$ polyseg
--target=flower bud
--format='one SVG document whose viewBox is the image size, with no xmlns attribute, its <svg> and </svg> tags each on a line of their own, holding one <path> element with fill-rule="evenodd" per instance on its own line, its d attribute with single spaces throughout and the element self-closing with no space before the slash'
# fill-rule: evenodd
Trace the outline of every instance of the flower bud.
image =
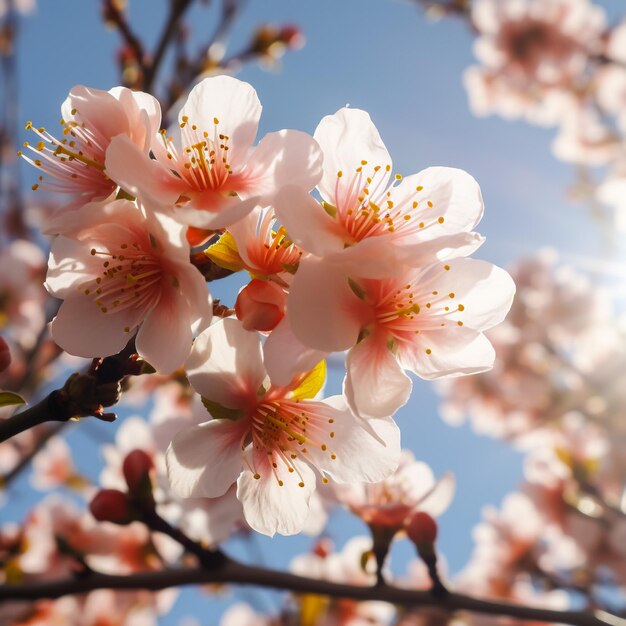
<svg viewBox="0 0 626 626">
<path fill-rule="evenodd" d="M 286 295 L 282 288 L 271 282 L 254 279 L 240 291 L 235 306 L 235 312 L 238 319 L 242 322 L 242 326 L 247 330 L 272 331 L 285 315 Z"/>
<path fill-rule="evenodd" d="M 4 339 L 5 338 L 0 337 L 0 372 L 2 372 L 8 368 L 11 362 L 11 356 L 8 344 Z"/>
<path fill-rule="evenodd" d="M 294 49 L 299 49 L 303 47 L 305 43 L 305 38 L 301 29 L 296 24 L 284 24 L 279 31 L 278 39 L 288 47 Z"/>
<path fill-rule="evenodd" d="M 103 489 L 97 493 L 90 503 L 89 508 L 95 519 L 99 521 L 106 521 L 122 525 L 128 524 L 135 519 L 133 515 L 127 494 L 115 489 Z"/>
<path fill-rule="evenodd" d="M 436 542 L 438 528 L 435 520 L 427 512 L 417 511 L 410 516 L 405 524 L 405 529 L 408 536 L 418 548 L 431 546 Z"/>
<path fill-rule="evenodd" d="M 151 456 L 141 449 L 136 449 L 128 454 L 123 461 L 123 474 L 129 489 L 129 493 L 134 497 L 138 497 L 142 499 L 152 499 L 152 482 L 150 473 L 154 466 Z"/>
</svg>

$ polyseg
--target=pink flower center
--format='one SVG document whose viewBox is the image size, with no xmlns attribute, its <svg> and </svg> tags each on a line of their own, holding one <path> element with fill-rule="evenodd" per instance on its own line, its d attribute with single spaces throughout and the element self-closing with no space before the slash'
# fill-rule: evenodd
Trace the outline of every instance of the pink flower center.
<svg viewBox="0 0 626 626">
<path fill-rule="evenodd" d="M 319 425 L 322 420 L 331 425 L 335 420 L 318 415 L 312 403 L 304 410 L 301 402 L 279 399 L 262 403 L 257 406 L 252 415 L 252 445 L 258 453 L 267 455 L 269 464 L 279 486 L 283 486 L 283 481 L 277 474 L 278 462 L 287 467 L 289 473 L 297 475 L 300 479 L 298 485 L 304 487 L 304 480 L 295 462 L 299 458 L 314 464 L 310 457 L 309 447 L 313 446 L 330 455 L 331 460 L 336 460 L 337 454 L 329 449 L 329 444 L 325 437 L 332 439 L 335 435 L 334 431 L 329 431 Z M 256 479 L 261 478 L 262 467 L 251 468 Z M 328 482 L 328 478 L 322 477 L 323 482 Z"/>
<path fill-rule="evenodd" d="M 247 252 L 256 272 L 269 276 L 284 272 L 295 272 L 303 252 L 288 238 L 285 228 L 281 226 L 276 232 L 269 227 L 261 240 L 254 240 L 247 248 Z"/>
<path fill-rule="evenodd" d="M 197 191 L 204 191 L 211 190 L 234 194 L 237 190 L 241 190 L 244 183 L 243 177 L 238 174 L 233 174 L 229 161 L 230 137 L 218 131 L 219 120 L 214 117 L 214 126 L 212 134 L 205 130 L 200 130 L 197 125 L 189 121 L 188 116 L 183 116 L 180 126 L 180 133 L 181 147 L 180 151 L 176 148 L 172 137 L 167 137 L 165 129 L 160 131 L 167 155 L 177 173 L 190 189 Z"/>
<path fill-rule="evenodd" d="M 161 284 L 164 273 L 161 262 L 152 250 L 134 241 L 130 243 L 120 243 L 103 250 L 91 249 L 91 254 L 102 259 L 102 274 L 82 285 L 81 290 L 86 295 L 94 298 L 102 313 L 114 313 L 133 308 L 140 318 L 157 304 L 161 295 Z M 150 238 L 150 247 L 156 247 L 156 243 Z M 172 277 L 174 286 L 178 286 L 176 278 Z M 126 326 L 125 331 L 130 332 L 131 328 Z"/>
<path fill-rule="evenodd" d="M 463 321 L 458 318 L 465 309 L 465 305 L 456 302 L 456 294 L 452 292 L 443 293 L 435 287 L 440 274 L 436 271 L 429 277 L 419 273 L 400 285 L 397 280 L 362 280 L 357 287 L 363 291 L 363 298 L 372 308 L 372 318 L 370 324 L 376 329 L 381 330 L 398 345 L 413 344 L 420 332 L 439 330 L 447 326 L 463 326 Z M 443 265 L 444 271 L 451 271 L 451 265 Z M 428 347 L 424 349 L 428 355 L 432 354 L 432 349 Z"/>
<path fill-rule="evenodd" d="M 335 192 L 335 201 L 338 207 L 325 207 L 332 216 L 336 208 L 335 217 L 342 230 L 347 245 L 352 245 L 366 238 L 384 235 L 388 233 L 397 233 L 401 236 L 409 236 L 437 223 L 442 224 L 445 218 L 439 216 L 435 222 L 427 222 L 419 218 L 419 213 L 424 205 L 432 209 L 433 203 L 425 197 L 424 187 L 419 185 L 410 193 L 405 193 L 399 201 L 393 201 L 395 184 L 389 187 L 385 186 L 386 179 L 381 166 L 375 165 L 372 176 L 368 176 L 362 171 L 368 162 L 362 159 L 360 166 L 356 168 L 352 176 L 345 176 L 343 171 L 338 171 Z M 399 182 L 403 177 L 399 174 L 395 174 L 395 182 Z M 384 172 L 389 172 L 392 168 L 387 164 Z"/>
<path fill-rule="evenodd" d="M 36 154 L 37 158 L 31 159 L 21 152 L 17 153 L 28 162 L 56 180 L 56 182 L 44 181 L 43 175 L 38 177 L 40 182 L 33 185 L 33 191 L 42 186 L 45 190 L 71 194 L 88 194 L 94 197 L 107 197 L 116 188 L 116 184 L 109 179 L 104 172 L 105 153 L 111 139 L 106 137 L 96 128 L 91 128 L 72 120 L 68 121 L 62 119 L 60 122 L 63 129 L 64 139 L 58 140 L 43 128 L 35 128 L 31 122 L 26 123 L 26 129 L 34 132 L 40 139 L 34 147 L 25 141 L 24 146 Z M 76 115 L 77 111 L 73 108 L 72 115 Z"/>
</svg>

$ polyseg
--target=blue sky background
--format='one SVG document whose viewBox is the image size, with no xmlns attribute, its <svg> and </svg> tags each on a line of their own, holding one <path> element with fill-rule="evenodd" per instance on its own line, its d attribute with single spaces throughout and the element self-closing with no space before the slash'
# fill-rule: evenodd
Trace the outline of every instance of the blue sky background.
<svg viewBox="0 0 626 626">
<path fill-rule="evenodd" d="M 251 65 L 237 75 L 255 87 L 264 106 L 259 135 L 286 127 L 313 132 L 320 119 L 347 104 L 369 111 L 393 158 L 396 171 L 406 175 L 432 165 L 456 166 L 467 170 L 480 182 L 486 205 L 485 217 L 478 229 L 488 240 L 476 255 L 504 266 L 543 247 L 553 246 L 563 258 L 583 268 L 589 259 L 614 262 L 621 273 L 622 250 L 616 249 L 608 259 L 601 230 L 590 218 L 585 207 L 568 203 L 565 190 L 574 177 L 571 167 L 555 160 L 548 148 L 554 132 L 496 118 L 478 119 L 471 115 L 460 76 L 472 62 L 472 38 L 463 24 L 453 19 L 431 24 L 412 3 L 389 0 L 251 0 L 235 30 L 232 49 L 236 51 L 259 21 L 300 24 L 308 39 L 305 48 L 284 57 L 279 71 L 268 72 Z M 482 506 L 499 503 L 521 480 L 521 458 L 505 443 L 475 436 L 468 427 L 450 428 L 439 419 L 434 385 L 416 379 L 412 400 L 396 415 L 403 434 L 403 444 L 440 474 L 451 469 L 457 476 L 458 490 L 454 503 L 441 520 L 440 547 L 454 573 L 462 567 L 471 552 L 471 528 L 478 522 Z M 80 83 L 105 90 L 118 83 L 115 51 L 118 45 L 117 33 L 103 29 L 99 15 L 99 2 L 86 0 L 40 0 L 36 14 L 22 21 L 19 61 L 21 120 L 57 129 L 60 105 L 73 85 Z M 286 567 L 293 556 L 311 545 L 306 537 L 267 539 L 258 535 L 251 544 L 237 540 L 228 547 L 233 555 L 257 561 L 257 555 L 273 567 Z M 92 462 L 97 446 L 94 439 L 112 439 L 115 426 L 84 422 L 73 428 L 68 438 L 74 447 L 79 468 L 94 477 L 100 469 Z M 203 626 L 217 625 L 223 606 L 235 596 L 221 591 L 222 599 L 209 604 L 194 591 L 185 591 L 172 614 L 161 621 L 164 626 L 178 624 L 182 616 L 197 613 Z M 156 41 L 167 3 L 154 0 L 131 0 L 131 21 L 148 42 Z M 22 478 L 11 491 L 9 504 L 2 512 L 3 519 L 20 519 L 33 501 Z M 215 13 L 199 7 L 192 12 L 193 40 L 198 47 L 211 34 Z M 343 514 L 336 519 L 330 534 L 340 547 L 352 535 L 365 531 L 361 523 Z M 278 595 L 246 592 L 260 609 L 268 602 L 278 606 Z M 400 566 L 411 556 L 411 545 L 401 542 L 393 555 Z M 329 393 L 339 392 L 342 372 L 336 369 L 327 385 Z M 36 179 L 35 171 L 24 166 L 22 174 L 26 190 Z M 234 286 L 222 291 L 217 285 L 214 294 L 233 303 Z M 605 2 L 613 17 L 618 16 L 620 2 Z"/>
</svg>

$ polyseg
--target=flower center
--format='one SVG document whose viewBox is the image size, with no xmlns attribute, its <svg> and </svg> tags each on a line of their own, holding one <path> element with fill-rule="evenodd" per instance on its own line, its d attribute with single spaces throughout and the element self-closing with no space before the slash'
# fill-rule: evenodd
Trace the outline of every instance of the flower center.
<svg viewBox="0 0 626 626">
<path fill-rule="evenodd" d="M 219 122 L 218 118 L 214 118 L 214 126 L 212 134 L 205 130 L 200 130 L 197 125 L 189 121 L 188 116 L 183 116 L 180 124 L 181 148 L 180 153 L 174 144 L 172 137 L 167 137 L 165 129 L 160 132 L 166 150 L 167 158 L 174 162 L 177 173 L 192 187 L 198 191 L 213 190 L 223 190 L 229 178 L 232 174 L 229 162 L 230 137 L 218 131 Z"/>
<path fill-rule="evenodd" d="M 305 487 L 304 480 L 295 462 L 299 457 L 314 465 L 307 447 L 312 446 L 330 454 L 331 459 L 337 459 L 336 454 L 329 450 L 329 446 L 324 440 L 325 431 L 320 428 L 314 415 L 303 409 L 303 404 L 295 401 L 276 400 L 269 402 L 265 402 L 258 405 L 252 417 L 252 444 L 259 453 L 265 452 L 279 486 L 283 486 L 284 482 L 277 472 L 279 462 L 286 467 L 289 473 L 299 477 L 298 486 Z M 258 480 L 261 476 L 261 468 L 251 469 Z M 322 477 L 323 482 L 328 482 L 328 478 Z M 330 438 L 334 437 L 334 432 L 330 432 Z"/>
<path fill-rule="evenodd" d="M 119 244 L 106 250 L 91 249 L 91 255 L 102 259 L 102 275 L 81 285 L 80 290 L 86 295 L 92 297 L 102 313 L 115 313 L 128 309 L 133 309 L 147 312 L 160 300 L 163 269 L 159 260 L 155 255 L 147 252 L 136 242 Z M 174 286 L 178 286 L 176 278 L 172 277 Z M 127 326 L 124 330 L 129 333 L 132 328 Z"/>
<path fill-rule="evenodd" d="M 335 192 L 335 200 L 338 206 L 326 208 L 337 219 L 345 234 L 347 247 L 367 238 L 397 232 L 402 235 L 409 235 L 427 228 L 437 223 L 443 224 L 445 218 L 441 217 L 429 222 L 419 219 L 419 213 L 424 205 L 431 209 L 435 206 L 427 197 L 423 186 L 419 185 L 410 192 L 397 199 L 397 184 L 404 178 L 399 174 L 395 175 L 393 184 L 387 188 L 385 173 L 390 172 L 392 166 L 388 165 L 383 169 L 379 164 L 375 166 L 368 176 L 362 169 L 369 163 L 363 159 L 360 166 L 355 169 L 351 176 L 345 176 L 343 171 L 338 171 Z"/>
</svg>

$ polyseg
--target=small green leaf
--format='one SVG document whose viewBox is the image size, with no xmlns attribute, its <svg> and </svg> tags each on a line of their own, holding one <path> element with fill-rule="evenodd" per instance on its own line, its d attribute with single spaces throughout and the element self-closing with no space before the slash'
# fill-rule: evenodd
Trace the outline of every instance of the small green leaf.
<svg viewBox="0 0 626 626">
<path fill-rule="evenodd" d="M 26 404 L 26 401 L 18 394 L 13 392 L 7 391 L 0 391 L 0 407 L 20 405 Z"/>
<path fill-rule="evenodd" d="M 244 415 L 244 410 L 228 408 L 216 402 L 214 402 L 204 397 L 200 398 L 204 406 L 215 419 L 226 419 L 234 421 L 238 419 Z"/>
</svg>

